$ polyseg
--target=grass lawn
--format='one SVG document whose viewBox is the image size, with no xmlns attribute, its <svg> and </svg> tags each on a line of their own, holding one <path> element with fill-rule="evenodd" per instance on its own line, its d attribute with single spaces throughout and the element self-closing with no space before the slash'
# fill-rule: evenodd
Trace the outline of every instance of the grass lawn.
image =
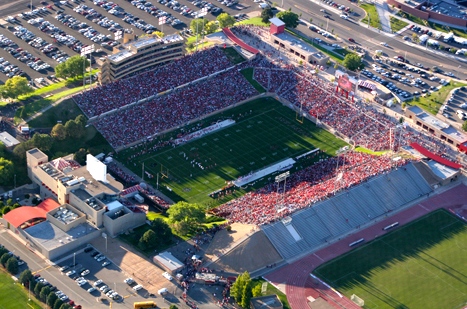
<svg viewBox="0 0 467 309">
<path fill-rule="evenodd" d="M 67 96 L 78 92 L 82 90 L 84 86 L 81 86 L 69 89 L 68 89 L 56 94 L 50 96 L 46 98 L 42 98 L 38 99 L 26 104 L 18 109 L 15 114 L 15 123 L 18 124 L 22 119 L 26 119 L 30 117 L 42 109 L 50 105 L 60 99 Z"/>
<path fill-rule="evenodd" d="M 352 53 L 346 49 L 342 48 L 337 48 L 339 49 L 334 49 L 334 52 L 343 56 L 344 58 L 347 54 Z"/>
<path fill-rule="evenodd" d="M 262 22 L 262 21 L 261 17 L 257 16 L 259 17 L 253 17 L 245 20 L 239 21 L 241 22 L 236 22 L 235 25 L 245 24 L 261 26 L 269 26 L 269 24 L 267 23 Z"/>
<path fill-rule="evenodd" d="M 393 16 L 390 17 L 390 22 L 391 30 L 394 32 L 396 32 L 402 29 L 408 25 L 408 23 Z"/>
<path fill-rule="evenodd" d="M 373 155 L 375 155 L 379 156 L 384 154 L 388 152 L 386 151 L 378 151 L 376 152 L 369 149 L 363 148 L 365 147 L 357 146 L 355 149 L 355 151 L 359 152 L 366 153 Z"/>
<path fill-rule="evenodd" d="M 371 27 L 378 28 L 376 29 L 381 29 L 381 25 L 378 13 L 374 4 L 373 4 L 364 3 L 360 4 L 360 7 L 365 10 L 367 15 L 360 21 L 363 23 L 368 24 L 368 18 L 370 19 L 369 22 Z"/>
<path fill-rule="evenodd" d="M 252 280 L 253 282 L 253 286 L 257 286 L 258 285 L 262 286 L 262 284 L 266 282 L 267 283 L 267 287 L 266 291 L 262 296 L 272 295 L 274 294 L 278 295 L 279 298 L 283 305 L 283 309 L 291 309 L 291 308 L 288 302 L 286 295 L 283 293 L 281 291 L 265 280 L 261 278 L 262 279 L 256 279 Z"/>
<path fill-rule="evenodd" d="M 440 107 L 443 105 L 449 94 L 453 89 L 458 88 L 462 86 L 467 86 L 465 83 L 455 82 L 451 81 L 447 86 L 444 86 L 439 90 L 421 97 L 417 97 L 406 103 L 412 105 L 416 105 L 432 114 L 436 115 L 438 112 Z"/>
<path fill-rule="evenodd" d="M 0 309 L 15 309 L 19 308 L 30 309 L 28 308 L 38 309 L 42 308 L 40 304 L 34 300 L 28 301 L 28 291 L 23 287 L 19 284 L 14 282 L 10 275 L 0 270 Z"/>
<path fill-rule="evenodd" d="M 29 125 L 34 128 L 43 128 L 52 127 L 60 120 L 64 124 L 71 119 L 75 119 L 78 115 L 82 114 L 81 111 L 72 99 L 67 99 L 46 111 L 41 115 L 35 118 L 28 122 Z"/>
<path fill-rule="evenodd" d="M 467 303 L 467 267 L 467 226 L 465 222 L 444 210 L 438 210 L 350 252 L 319 267 L 314 271 L 316 275 L 348 297 L 355 294 L 366 302 L 364 308 L 419 308 L 430 309 L 447 308 L 451 309 L 462 308 Z"/>
<path fill-rule="evenodd" d="M 411 21 L 412 22 L 422 25 L 426 26 L 428 25 L 427 21 L 413 15 L 400 11 L 395 15 L 397 15 L 403 17 Z"/>
<path fill-rule="evenodd" d="M 226 48 L 222 48 L 222 49 L 226 55 L 230 60 L 232 63 L 236 64 L 244 62 L 246 60 L 232 47 L 228 47 Z"/>
<path fill-rule="evenodd" d="M 198 45 L 196 45 L 196 36 L 191 36 L 190 38 L 189 36 L 186 42 L 186 49 L 189 53 L 194 52 L 197 50 L 200 50 L 207 47 L 211 46 L 215 44 L 214 42 L 206 41 L 202 42 L 200 41 L 204 38 L 198 38 Z"/>
<path fill-rule="evenodd" d="M 256 81 L 253 77 L 254 69 L 252 68 L 242 69 L 241 73 L 250 83 L 259 93 L 265 93 L 266 91 L 259 82 Z"/>
<path fill-rule="evenodd" d="M 324 149 L 328 155 L 333 156 L 336 149 L 345 145 L 343 141 L 339 140 L 328 132 L 318 128 L 312 122 L 306 121 L 301 124 L 297 122 L 295 112 L 284 106 L 272 98 L 261 98 L 229 110 L 221 114 L 217 115 L 217 119 L 231 118 L 235 114 L 236 123 L 218 131 L 175 148 L 166 148 L 158 152 L 149 154 L 136 159 L 136 166 L 130 163 L 129 167 L 139 174 L 144 161 L 146 171 L 152 174 L 154 178 L 148 181 L 156 187 L 156 175 L 168 174 L 168 177 L 159 177 L 159 189 L 175 201 L 182 200 L 199 203 L 209 207 L 215 206 L 225 201 L 211 198 L 209 194 L 224 187 L 227 181 L 231 181 L 252 171 L 259 170 L 277 162 L 300 155 L 316 148 Z M 254 188 L 248 187 L 228 196 L 228 199 L 235 198 Z M 263 186 L 267 179 L 257 182 L 257 186 Z M 213 118 L 204 122 L 211 123 L 217 120 Z M 301 170 L 300 163 L 293 167 Z M 130 156 L 132 152 L 128 151 L 125 155 Z M 266 177 L 274 177 L 274 173 Z"/>
</svg>

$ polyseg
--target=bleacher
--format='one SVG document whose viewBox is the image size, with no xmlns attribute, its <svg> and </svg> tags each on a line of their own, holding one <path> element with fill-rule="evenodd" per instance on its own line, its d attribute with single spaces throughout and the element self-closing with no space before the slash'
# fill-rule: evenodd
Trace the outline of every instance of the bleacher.
<svg viewBox="0 0 467 309">
<path fill-rule="evenodd" d="M 403 167 L 386 174 L 378 176 L 349 190 L 339 193 L 334 197 L 291 215 L 291 220 L 286 223 L 292 225 L 301 237 L 297 242 L 282 221 L 263 226 L 262 229 L 284 259 L 292 258 L 316 249 L 328 240 L 342 236 L 378 217 L 384 215 L 389 211 L 395 210 L 425 194 L 432 191 L 429 185 L 415 167 L 410 163 Z"/>
</svg>

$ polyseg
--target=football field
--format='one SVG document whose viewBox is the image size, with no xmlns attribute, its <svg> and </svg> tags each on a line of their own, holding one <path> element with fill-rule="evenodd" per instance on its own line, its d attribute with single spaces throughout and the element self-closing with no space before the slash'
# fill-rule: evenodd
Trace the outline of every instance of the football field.
<svg viewBox="0 0 467 309">
<path fill-rule="evenodd" d="M 423 217 L 384 236 L 331 261 L 317 268 L 313 273 L 349 298 L 354 294 L 364 300 L 364 308 L 396 308 L 451 309 L 463 308 L 467 303 L 467 226 L 465 222 L 444 210 L 438 210 Z"/>
<path fill-rule="evenodd" d="M 208 205 L 215 203 L 209 194 L 224 187 L 227 181 L 235 180 L 239 177 L 264 168 L 277 162 L 303 154 L 317 148 L 325 150 L 328 155 L 333 155 L 338 148 L 344 146 L 344 142 L 338 139 L 328 132 L 316 127 L 312 122 L 306 120 L 302 123 L 297 121 L 295 112 L 273 99 L 263 98 L 242 105 L 225 112 L 222 119 L 232 119 L 236 121 L 234 124 L 187 143 L 174 148 L 170 147 L 143 158 L 144 170 L 155 176 L 150 181 L 154 186 L 159 173 L 159 188 L 175 200 L 182 200 L 201 203 Z M 245 193 L 240 190 L 233 197 Z M 264 177 L 275 179 L 274 174 Z"/>
</svg>

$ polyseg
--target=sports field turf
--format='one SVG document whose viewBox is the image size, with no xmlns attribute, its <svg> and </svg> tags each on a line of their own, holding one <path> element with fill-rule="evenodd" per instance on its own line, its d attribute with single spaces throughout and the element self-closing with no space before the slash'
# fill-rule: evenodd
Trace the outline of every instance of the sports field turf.
<svg viewBox="0 0 467 309">
<path fill-rule="evenodd" d="M 155 185 L 157 173 L 166 175 L 168 170 L 168 178 L 160 178 L 159 183 L 164 192 L 177 200 L 181 199 L 190 202 L 196 202 L 211 206 L 216 203 L 208 195 L 226 185 L 226 181 L 231 180 L 268 166 L 279 161 L 300 155 L 316 148 L 324 149 L 328 155 L 333 155 L 336 149 L 346 144 L 328 132 L 317 128 L 312 122 L 306 121 L 302 123 L 296 121 L 296 113 L 272 98 L 263 98 L 239 106 L 219 115 L 220 119 L 232 118 L 236 120 L 235 124 L 175 148 L 169 148 L 142 158 L 145 165 L 145 170 L 154 175 L 151 183 Z M 237 191 L 236 196 L 245 193 Z M 204 170 L 197 164 L 203 165 Z M 168 191 L 167 187 L 174 191 Z"/>
<path fill-rule="evenodd" d="M 354 294 L 363 299 L 365 303 L 364 308 L 398 308 L 449 309 L 462 308 L 467 302 L 467 225 L 461 220 L 444 210 L 437 210 L 370 243 L 354 250 L 325 264 L 314 271 L 316 275 L 335 288 L 349 297 Z"/>
<path fill-rule="evenodd" d="M 9 275 L 2 271 L 0 274 L 0 309 L 13 309 L 22 308 L 26 309 L 33 308 L 41 308 L 38 304 L 33 301 L 28 301 L 28 291 L 13 281 Z"/>
</svg>

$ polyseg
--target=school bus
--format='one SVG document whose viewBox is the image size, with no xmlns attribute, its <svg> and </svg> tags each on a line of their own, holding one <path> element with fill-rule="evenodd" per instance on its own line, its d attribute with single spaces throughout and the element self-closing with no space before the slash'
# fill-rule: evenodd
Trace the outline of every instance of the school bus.
<svg viewBox="0 0 467 309">
<path fill-rule="evenodd" d="M 146 301 L 142 302 L 134 302 L 134 309 L 139 309 L 152 308 L 156 308 L 156 302 L 152 301 Z"/>
</svg>

